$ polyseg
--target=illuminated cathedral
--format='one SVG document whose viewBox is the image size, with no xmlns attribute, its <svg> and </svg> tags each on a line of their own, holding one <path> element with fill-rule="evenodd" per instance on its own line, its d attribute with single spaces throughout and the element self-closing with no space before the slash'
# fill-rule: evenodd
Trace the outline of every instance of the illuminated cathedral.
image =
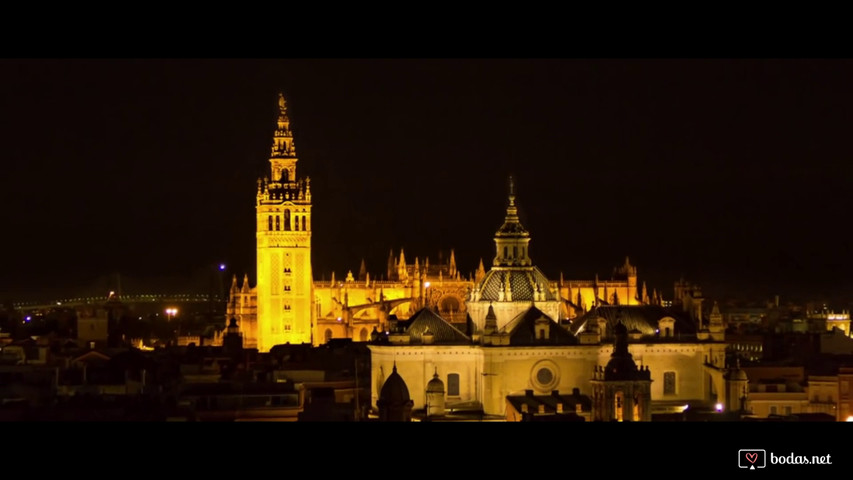
<svg viewBox="0 0 853 480">
<path fill-rule="evenodd" d="M 386 331 L 389 317 L 406 318 L 423 306 L 434 309 L 451 322 L 462 325 L 467 319 L 465 299 L 475 280 L 484 274 L 482 261 L 478 273 L 464 277 L 457 268 L 454 250 L 430 263 L 430 258 L 414 258 L 413 262 L 407 262 L 404 250 L 389 253 L 387 268 L 381 278 L 371 278 L 363 261 L 359 272 L 336 279 L 333 272 L 330 280 L 315 280 L 311 266 L 311 201 L 310 178 L 299 178 L 297 171 L 297 155 L 284 96 L 280 94 L 278 102 L 279 112 L 269 160 L 270 175 L 258 180 L 256 201 L 257 281 L 253 288 L 246 274 L 240 283 L 235 275 L 232 281 L 226 313 L 228 318 L 235 318 L 240 326 L 245 346 L 265 352 L 279 344 L 322 344 L 334 338 L 350 338 L 357 341 L 366 341 L 374 330 Z"/>
<path fill-rule="evenodd" d="M 658 291 L 638 286 L 637 268 L 626 258 L 609 279 L 575 280 L 549 280 L 530 258 L 530 234 L 518 219 L 515 184 L 511 178 L 504 221 L 494 235 L 495 254 L 488 272 L 481 258 L 477 271 L 464 277 L 458 269 L 454 250 L 430 263 L 430 258 L 407 259 L 403 249 L 391 251 L 381 279 L 371 278 L 363 260 L 358 273 L 349 272 L 341 279 L 315 280 L 311 264 L 312 199 L 309 179 L 297 174 L 297 156 L 284 97 L 279 95 L 279 113 L 269 161 L 270 175 L 258 180 L 256 201 L 257 283 L 251 287 L 248 275 L 232 281 L 226 314 L 240 326 L 245 346 L 267 352 L 277 344 L 321 344 L 340 337 L 370 343 L 371 355 L 373 406 L 378 404 L 383 386 L 392 373 L 406 382 L 414 409 L 427 409 L 427 388 L 433 397 L 446 386 L 442 406 L 476 405 L 488 414 L 505 415 L 507 396 L 527 391 L 541 393 L 578 391 L 593 395 L 592 405 L 609 405 L 609 413 L 625 419 L 648 419 L 651 410 L 679 409 L 687 403 L 707 404 L 725 396 L 725 362 L 722 319 L 717 313 L 706 324 L 701 317 L 701 291 L 683 282 L 675 286 L 680 310 L 667 308 Z M 631 380 L 639 396 L 625 401 L 634 411 L 614 409 L 602 395 L 625 395 L 625 388 L 607 384 L 604 365 L 613 366 L 614 341 L 620 338 L 619 357 L 632 357 L 640 367 Z"/>
<path fill-rule="evenodd" d="M 505 230 L 518 225 L 516 208 L 511 204 L 503 230 L 494 268 L 487 273 L 482 258 L 476 271 L 466 276 L 458 270 L 454 250 L 443 256 L 441 251 L 432 263 L 430 257 L 407 259 L 403 248 L 396 254 L 392 249 L 382 278 L 372 278 L 363 261 L 358 273 L 349 272 L 342 278 L 335 278 L 334 271 L 330 280 L 315 280 L 311 264 L 312 199 L 309 178 L 301 178 L 296 170 L 298 160 L 285 98 L 280 93 L 278 101 L 279 112 L 269 160 L 269 175 L 258 179 L 256 200 L 257 282 L 252 287 L 247 274 L 240 282 L 236 276 L 232 280 L 227 308 L 228 318 L 236 318 L 243 334 L 246 347 L 267 351 L 276 344 L 301 343 L 322 344 L 333 338 L 348 338 L 365 342 L 374 330 L 387 332 L 389 316 L 404 320 L 423 307 L 434 310 L 456 327 L 465 330 L 469 319 L 479 328 L 484 325 L 488 304 L 504 297 L 511 306 L 498 308 L 496 314 L 501 325 L 520 311 L 525 302 L 532 300 L 554 319 L 567 320 L 582 315 L 599 304 L 661 304 L 660 295 L 655 291 L 649 296 L 644 283 L 640 292 L 637 288 L 637 270 L 628 260 L 607 280 L 570 280 L 548 281 L 538 268 L 531 266 L 527 253 L 529 233 Z M 520 240 L 512 240 L 513 233 L 521 233 Z"/>
</svg>

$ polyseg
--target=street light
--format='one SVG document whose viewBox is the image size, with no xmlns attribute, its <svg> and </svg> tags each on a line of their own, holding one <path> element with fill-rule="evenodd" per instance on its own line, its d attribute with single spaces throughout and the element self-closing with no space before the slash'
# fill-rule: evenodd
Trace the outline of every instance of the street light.
<svg viewBox="0 0 853 480">
<path fill-rule="evenodd" d="M 165 312 L 169 321 L 173 320 L 178 311 L 177 308 L 166 308 Z"/>
</svg>

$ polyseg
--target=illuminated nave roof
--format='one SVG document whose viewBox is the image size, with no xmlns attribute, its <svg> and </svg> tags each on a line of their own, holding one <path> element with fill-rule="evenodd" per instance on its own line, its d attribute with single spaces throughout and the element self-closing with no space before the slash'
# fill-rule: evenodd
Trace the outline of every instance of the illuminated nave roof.
<svg viewBox="0 0 853 480">
<path fill-rule="evenodd" d="M 505 333 L 510 336 L 509 345 L 574 345 L 578 343 L 577 339 L 573 334 L 566 330 L 542 311 L 535 307 L 531 307 L 518 315 L 506 325 L 502 328 L 501 333 Z M 549 330 L 547 338 L 543 339 L 537 337 L 536 332 L 537 323 L 544 322 L 548 324 Z"/>
<path fill-rule="evenodd" d="M 428 308 L 422 308 L 406 321 L 398 321 L 397 325 L 398 329 L 409 335 L 411 344 L 422 344 L 424 332 L 430 332 L 433 336 L 432 344 L 466 344 L 470 343 L 470 338 L 436 313 Z"/>
<path fill-rule="evenodd" d="M 621 323 L 629 331 L 638 331 L 645 337 L 653 337 L 657 335 L 660 320 L 669 317 L 675 320 L 674 331 L 676 338 L 688 337 L 694 340 L 697 332 L 695 323 L 683 313 L 665 307 L 654 305 L 603 305 L 592 309 L 584 315 L 573 320 L 570 329 L 576 335 L 585 328 L 590 321 L 595 321 L 599 318 L 604 318 L 607 322 L 609 332 L 601 332 L 603 337 L 611 337 L 615 327 Z"/>
</svg>

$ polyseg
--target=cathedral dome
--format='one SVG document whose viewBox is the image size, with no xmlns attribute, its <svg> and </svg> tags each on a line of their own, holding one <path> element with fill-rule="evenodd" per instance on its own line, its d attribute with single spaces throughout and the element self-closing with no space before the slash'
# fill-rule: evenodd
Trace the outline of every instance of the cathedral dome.
<svg viewBox="0 0 853 480">
<path fill-rule="evenodd" d="M 555 296 L 550 288 L 550 282 L 538 268 L 534 267 L 512 269 L 494 268 L 487 273 L 479 285 L 480 301 L 556 301 Z M 536 296 L 537 289 L 544 295 L 540 298 Z M 506 295 L 509 291 L 511 296 Z"/>
<path fill-rule="evenodd" d="M 410 401 L 410 397 L 407 385 L 401 376 L 397 372 L 396 365 L 395 365 L 391 374 L 385 382 L 382 387 L 379 398 L 380 400 L 389 405 L 401 405 Z"/>
</svg>

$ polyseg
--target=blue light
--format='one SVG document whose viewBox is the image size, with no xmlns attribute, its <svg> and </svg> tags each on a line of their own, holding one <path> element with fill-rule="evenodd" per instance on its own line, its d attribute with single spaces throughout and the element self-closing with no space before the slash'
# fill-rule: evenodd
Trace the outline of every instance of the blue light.
<svg viewBox="0 0 853 480">
<path fill-rule="evenodd" d="M 219 270 L 222 271 L 224 271 L 226 267 L 226 265 L 224 264 L 220 264 L 219 266 Z"/>
</svg>

